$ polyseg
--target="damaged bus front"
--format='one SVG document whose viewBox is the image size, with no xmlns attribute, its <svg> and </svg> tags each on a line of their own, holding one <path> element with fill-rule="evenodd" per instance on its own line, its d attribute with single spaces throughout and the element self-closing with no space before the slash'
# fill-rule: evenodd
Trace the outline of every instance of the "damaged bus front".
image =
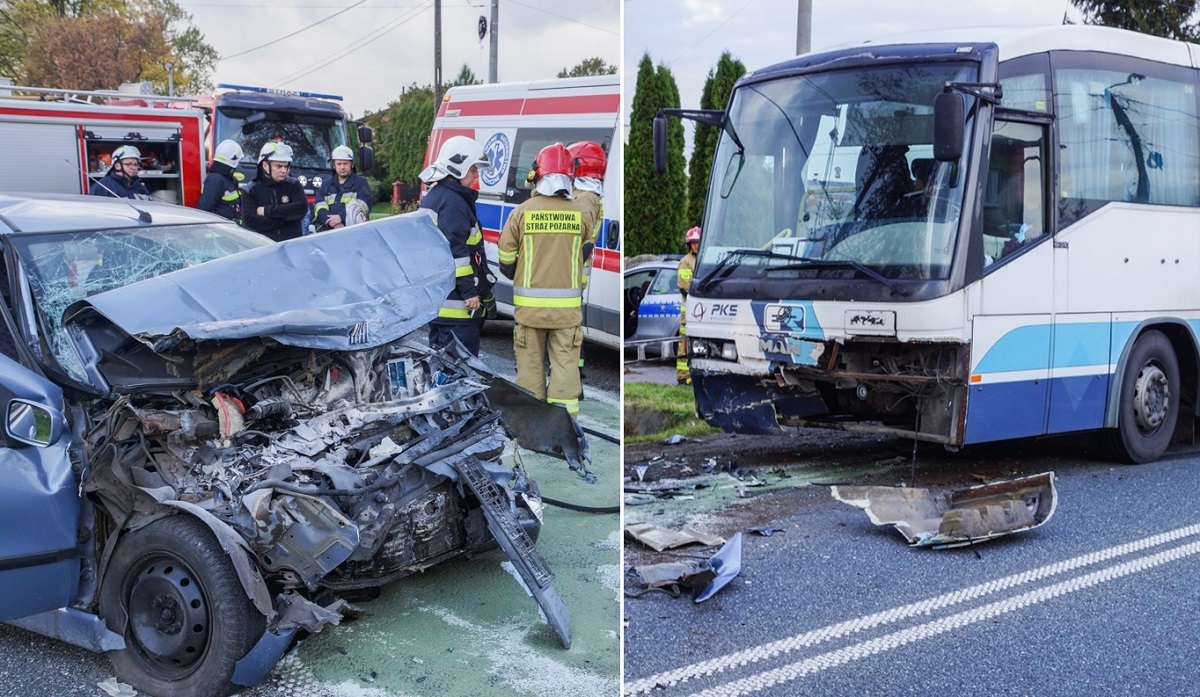
<svg viewBox="0 0 1200 697">
<path fill-rule="evenodd" d="M 565 647 L 569 645 L 569 616 L 550 583 L 553 575 L 533 544 L 542 523 L 542 502 L 536 485 L 519 465 L 501 462 L 510 438 L 504 420 L 530 419 L 563 425 L 557 434 L 544 427 L 528 448 L 566 453 L 585 474 L 587 447 L 572 422 L 535 400 L 519 403 L 516 418 L 489 404 L 488 387 L 501 381 L 464 353 L 434 350 L 409 335 L 434 315 L 452 280 L 453 263 L 441 233 L 420 213 L 275 245 L 209 216 L 146 203 L 155 224 L 147 227 L 125 203 L 81 203 L 80 218 L 109 224 L 87 230 L 37 219 L 57 205 L 75 213 L 75 202 L 0 201 L 0 218 L 13 232 L 3 237 L 13 303 L 3 308 L 7 326 L 17 330 L 16 363 L 4 357 L 5 374 L 24 374 L 27 385 L 5 380 L 8 441 L 0 456 L 40 468 L 42 487 L 0 485 L 0 501 L 37 512 L 21 523 L 22 530 L 44 525 L 30 550 L 0 537 L 0 587 L 9 599 L 43 582 L 35 599 L 1 608 L 0 618 L 97 650 L 107 650 L 121 678 L 152 695 L 215 695 L 262 680 L 299 631 L 315 632 L 340 620 L 346 592 L 373 589 L 444 560 L 500 546 L 510 557 Z"/>
<path fill-rule="evenodd" d="M 711 423 L 734 432 L 769 433 L 789 423 L 892 433 L 953 447 L 990 441 L 1098 429 L 1117 460 L 1154 461 L 1175 438 L 1190 433 L 1197 407 L 1197 326 L 1200 282 L 1187 231 L 1200 219 L 1196 91 L 1200 84 L 1187 44 L 1118 30 L 1070 26 L 1025 31 L 988 29 L 950 31 L 804 56 L 745 76 L 735 85 L 727 112 L 661 112 L 655 124 L 656 162 L 663 162 L 666 114 L 698 118 L 721 128 L 704 218 L 702 246 L 687 308 L 691 371 L 699 412 Z"/>
</svg>

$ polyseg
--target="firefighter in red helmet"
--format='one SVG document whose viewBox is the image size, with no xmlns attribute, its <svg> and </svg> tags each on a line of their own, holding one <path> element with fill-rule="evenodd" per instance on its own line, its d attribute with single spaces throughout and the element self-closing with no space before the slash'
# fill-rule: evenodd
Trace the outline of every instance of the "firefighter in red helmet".
<svg viewBox="0 0 1200 697">
<path fill-rule="evenodd" d="M 585 245 L 596 225 L 595 213 L 573 198 L 575 161 L 564 145 L 556 143 L 539 150 L 530 174 L 533 190 L 531 197 L 512 211 L 500 236 L 498 252 L 501 273 L 513 280 L 514 330 L 514 350 L 517 366 L 517 383 L 541 399 L 563 405 L 573 417 L 578 414 L 581 389 L 578 362 L 582 340 L 582 301 L 585 278 Z M 549 386 L 545 379 L 547 359 L 550 364 Z"/>
<path fill-rule="evenodd" d="M 604 220 L 602 199 L 604 186 L 603 182 L 607 166 L 607 156 L 602 146 L 593 141 L 579 141 L 566 146 L 574 161 L 575 169 L 573 184 L 574 199 L 586 208 L 590 208 L 595 218 L 595 226 L 584 243 L 584 253 L 585 261 L 583 269 L 584 276 L 583 285 L 587 286 L 591 265 L 591 253 L 599 239 Z M 581 350 L 579 361 L 579 369 L 582 383 L 585 359 Z"/>
<path fill-rule="evenodd" d="M 696 265 L 701 233 L 701 228 L 696 226 L 689 229 L 685 234 L 685 246 L 688 252 L 680 261 L 677 268 L 677 284 L 683 301 L 680 308 L 680 340 L 678 344 L 676 365 L 677 373 L 677 383 L 682 384 L 691 384 L 690 370 L 687 360 L 686 320 L 687 310 L 687 297 L 691 287 L 691 283 Z"/>
</svg>

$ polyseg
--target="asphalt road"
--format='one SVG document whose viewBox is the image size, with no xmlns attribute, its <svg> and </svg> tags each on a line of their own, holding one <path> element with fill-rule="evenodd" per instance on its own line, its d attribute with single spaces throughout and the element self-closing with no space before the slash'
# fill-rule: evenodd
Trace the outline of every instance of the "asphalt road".
<svg viewBox="0 0 1200 697">
<path fill-rule="evenodd" d="M 993 445 L 957 454 L 921 447 L 913 468 L 911 444 L 901 441 L 872 444 L 869 457 L 839 469 L 829 446 L 780 445 L 773 462 L 786 469 L 753 471 L 781 488 L 745 488 L 751 498 L 720 498 L 733 479 L 685 494 L 689 497 L 626 508 L 626 517 L 685 524 L 727 536 L 743 532 L 742 573 L 734 582 L 702 605 L 656 592 L 625 602 L 625 695 L 950 695 L 993 694 L 1038 696 L 1195 695 L 1200 669 L 1193 656 L 1200 611 L 1193 588 L 1200 568 L 1200 448 L 1174 449 L 1165 461 L 1137 467 L 1105 462 L 1089 437 Z M 918 485 L 948 486 L 1054 470 L 1059 503 L 1052 519 L 1040 528 L 962 549 L 939 551 L 910 548 L 895 529 L 874 526 L 863 511 L 831 499 L 829 485 L 786 486 L 811 481 L 855 480 L 888 485 L 917 480 Z M 626 566 L 664 559 L 636 543 L 626 543 Z M 692 463 L 720 449 L 693 442 Z M 768 538 L 748 533 L 750 526 L 783 528 Z M 626 450 L 626 459 L 642 457 L 649 453 Z M 681 553 L 708 556 L 703 547 Z"/>
<path fill-rule="evenodd" d="M 502 554 L 471 560 L 455 560 L 390 585 L 378 600 L 362 603 L 364 617 L 312 636 L 284 659 L 264 684 L 238 694 L 242 697 L 402 697 L 498 695 L 617 695 L 619 680 L 620 541 L 618 515 L 587 514 L 549 507 L 538 546 L 556 576 L 554 586 L 572 614 L 572 650 L 563 651 L 533 602 L 501 566 Z M 115 676 L 106 657 L 0 623 L 0 697 L 101 697 L 107 694 L 97 684 Z M 590 486 L 554 458 L 525 454 L 522 460 L 546 496 L 594 507 L 614 506 L 619 502 L 619 445 L 592 438 L 593 470 L 600 481 Z M 617 351 L 590 348 L 581 421 L 588 428 L 619 435 Z M 483 358 L 496 373 L 512 377 L 511 322 L 489 322 L 483 337 Z"/>
</svg>

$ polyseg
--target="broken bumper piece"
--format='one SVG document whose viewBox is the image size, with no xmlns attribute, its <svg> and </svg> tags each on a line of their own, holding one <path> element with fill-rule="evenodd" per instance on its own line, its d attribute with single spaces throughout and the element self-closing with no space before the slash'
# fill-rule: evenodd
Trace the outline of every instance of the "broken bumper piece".
<svg viewBox="0 0 1200 697">
<path fill-rule="evenodd" d="M 742 556 L 741 543 L 741 533 L 735 533 L 725 545 L 709 559 L 643 565 L 631 568 L 644 590 L 630 595 L 637 597 L 651 590 L 662 590 L 677 598 L 681 589 L 692 590 L 694 603 L 700 603 L 710 598 L 740 574 Z"/>
<path fill-rule="evenodd" d="M 874 525 L 892 525 L 914 546 L 943 549 L 963 546 L 1038 527 L 1050 519 L 1056 507 L 1056 495 L 1053 472 L 949 491 L 935 491 L 927 489 L 874 486 L 834 486 L 831 493 L 836 500 L 864 509 Z"/>
</svg>

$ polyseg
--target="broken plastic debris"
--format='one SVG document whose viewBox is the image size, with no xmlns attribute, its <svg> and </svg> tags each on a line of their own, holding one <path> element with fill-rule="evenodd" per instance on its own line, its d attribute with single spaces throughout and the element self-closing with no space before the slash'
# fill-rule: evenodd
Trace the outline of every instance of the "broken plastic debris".
<svg viewBox="0 0 1200 697">
<path fill-rule="evenodd" d="M 645 591 L 631 594 L 635 597 L 651 590 L 663 590 L 677 597 L 681 588 L 692 590 L 694 602 L 699 603 L 708 599 L 724 587 L 740 573 L 741 561 L 741 533 L 737 533 L 710 559 L 643 565 L 630 569 L 645 587 Z"/>
<path fill-rule="evenodd" d="M 669 549 L 695 543 L 699 543 L 708 546 L 715 546 L 725 543 L 725 538 L 685 528 L 678 531 L 668 529 L 647 523 L 632 523 L 625 526 L 625 530 L 627 535 L 659 552 Z"/>
<path fill-rule="evenodd" d="M 114 677 L 110 677 L 96 685 L 111 697 L 138 697 L 138 694 L 131 685 L 120 682 Z"/>
<path fill-rule="evenodd" d="M 717 552 L 709 561 L 712 570 L 716 575 L 694 598 L 695 604 L 705 601 L 730 582 L 740 573 L 741 561 L 741 533 L 735 533 L 728 543 Z"/>
<path fill-rule="evenodd" d="M 1050 519 L 1056 507 L 1056 495 L 1053 471 L 1026 477 L 940 492 L 926 489 L 873 486 L 834 486 L 831 491 L 834 498 L 865 510 L 875 525 L 892 525 L 914 546 L 924 546 L 941 549 L 963 546 L 1038 527 Z"/>
<path fill-rule="evenodd" d="M 664 443 L 670 445 L 680 444 L 688 439 L 684 436 L 680 434 L 675 434 L 665 439 Z"/>
<path fill-rule="evenodd" d="M 768 526 L 763 526 L 759 527 L 754 527 L 749 530 L 761 536 L 772 536 L 776 532 L 784 532 L 783 528 Z"/>
</svg>

